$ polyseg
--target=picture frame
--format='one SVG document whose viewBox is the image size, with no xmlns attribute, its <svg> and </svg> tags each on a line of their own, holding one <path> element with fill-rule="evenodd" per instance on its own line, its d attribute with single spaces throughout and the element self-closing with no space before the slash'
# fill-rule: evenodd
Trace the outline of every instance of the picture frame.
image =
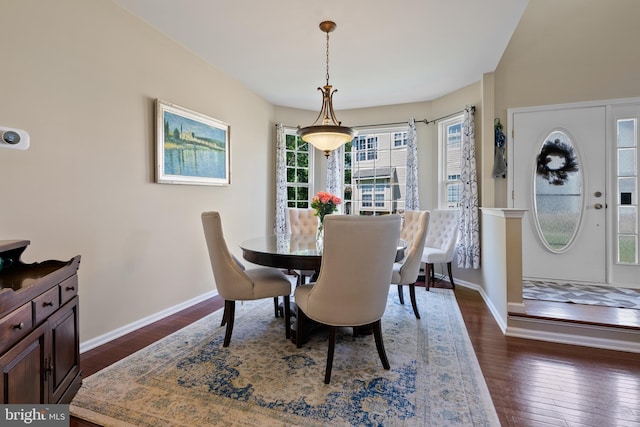
<svg viewBox="0 0 640 427">
<path fill-rule="evenodd" d="M 156 183 L 172 184 L 211 185 L 223 186 L 230 184 L 230 148 L 229 125 L 221 121 L 157 98 L 156 103 Z"/>
</svg>

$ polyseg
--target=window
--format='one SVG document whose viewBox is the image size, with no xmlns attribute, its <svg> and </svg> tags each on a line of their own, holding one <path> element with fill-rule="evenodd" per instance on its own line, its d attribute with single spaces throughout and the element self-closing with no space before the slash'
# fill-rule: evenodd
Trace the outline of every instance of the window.
<svg viewBox="0 0 640 427">
<path fill-rule="evenodd" d="M 638 205 L 637 201 L 638 189 L 638 127 L 637 118 L 617 119 L 616 147 L 617 196 L 616 208 L 617 218 L 617 256 L 616 263 L 637 265 L 639 261 L 638 248 L 639 233 L 638 224 Z"/>
<path fill-rule="evenodd" d="M 404 205 L 406 193 L 406 164 L 408 131 L 406 126 L 386 129 L 360 129 L 359 134 L 353 141 L 345 145 L 344 160 L 344 213 L 358 215 L 375 215 L 404 212 Z"/>
<path fill-rule="evenodd" d="M 313 165 L 313 150 L 309 150 L 309 145 L 297 136 L 294 129 L 285 129 L 286 145 L 286 165 L 287 187 L 287 207 L 308 208 L 310 201 L 310 181 L 312 174 L 311 165 Z"/>
<path fill-rule="evenodd" d="M 395 147 L 399 147 L 406 146 L 407 144 L 407 132 L 398 132 L 394 133 L 394 145 Z"/>
<path fill-rule="evenodd" d="M 460 206 L 460 200 L 461 184 L 460 180 L 461 168 L 461 153 L 463 122 L 463 114 L 440 123 L 438 131 L 439 147 L 439 207 L 444 208 L 455 208 Z"/>
</svg>

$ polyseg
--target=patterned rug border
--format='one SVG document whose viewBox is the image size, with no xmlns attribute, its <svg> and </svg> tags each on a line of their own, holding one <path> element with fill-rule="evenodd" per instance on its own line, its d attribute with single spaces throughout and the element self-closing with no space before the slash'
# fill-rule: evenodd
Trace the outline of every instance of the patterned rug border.
<svg viewBox="0 0 640 427">
<path fill-rule="evenodd" d="M 247 302 L 237 308 L 234 334 L 230 347 L 223 349 L 220 344 L 225 330 L 220 327 L 221 309 L 85 379 L 82 388 L 70 406 L 70 411 L 73 416 L 106 426 L 154 425 L 229 425 L 248 426 L 283 425 L 327 425 L 321 416 L 314 421 L 303 414 L 280 413 L 277 405 L 260 407 L 242 398 L 228 399 L 212 394 L 205 386 L 220 382 L 215 375 L 208 384 L 199 373 L 190 378 L 188 371 L 179 378 L 173 378 L 175 367 L 197 356 L 206 355 L 206 362 L 215 353 L 224 355 L 225 364 L 241 364 L 246 360 L 234 360 L 234 353 L 260 351 L 259 339 L 264 332 L 262 325 L 291 353 L 289 363 L 298 363 L 292 372 L 301 378 L 287 377 L 288 390 L 281 390 L 283 396 L 294 387 L 302 403 L 312 402 L 321 389 L 320 398 L 336 398 L 362 395 L 362 390 L 349 390 L 355 383 L 367 390 L 368 397 L 361 402 L 368 411 L 359 422 L 347 422 L 335 414 L 329 423 L 333 425 L 415 425 L 417 419 L 427 420 L 429 425 L 448 426 L 470 425 L 499 426 L 498 418 L 453 292 L 445 289 L 418 290 L 417 297 L 423 319 L 415 320 L 410 305 L 399 305 L 396 293 L 392 288 L 383 323 L 383 334 L 392 367 L 391 371 L 384 371 L 379 364 L 372 337 L 364 337 L 361 344 L 349 342 L 341 345 L 338 341 L 332 383 L 328 386 L 321 385 L 326 351 L 326 337 L 315 338 L 300 350 L 308 352 L 299 354 L 294 345 L 278 338 L 282 335 L 282 319 L 273 319 L 271 300 Z M 424 392 L 414 392 L 416 419 L 380 418 L 380 410 L 389 412 L 389 402 L 375 397 L 377 387 L 397 377 L 403 380 L 407 369 L 412 370 L 416 389 Z M 408 338 L 425 350 L 419 352 L 418 371 L 398 362 L 404 343 L 401 334 L 391 335 L 393 330 L 413 323 L 419 323 L 418 334 Z M 162 385 L 175 381 L 189 384 L 188 393 L 175 400 L 175 389 L 167 390 Z M 352 357 L 363 368 L 357 371 L 361 379 L 345 378 L 348 362 Z M 354 358 L 361 357 L 358 348 L 373 348 L 375 357 L 369 365 Z M 311 349 L 320 352 L 312 356 L 322 360 L 322 366 L 304 365 L 305 357 Z M 233 381 L 243 383 L 253 390 L 252 372 L 242 372 Z M 184 415 L 203 410 L 193 407 L 205 400 L 208 413 L 194 415 L 195 419 L 184 419 Z M 260 311 L 264 311 L 255 327 L 245 324 Z M 399 394 L 393 398 L 404 402 L 412 396 Z M 277 398 L 268 395 L 279 391 L 260 391 L 277 403 Z M 112 401 L 108 394 L 122 398 L 123 402 Z M 331 404 L 315 405 L 332 411 Z M 447 371 L 453 363 L 460 372 Z M 312 374 L 300 373 L 311 368 Z M 167 394 L 158 396 L 159 390 Z M 129 401 L 137 402 L 127 407 Z M 346 334 L 341 339 L 350 339 Z"/>
</svg>

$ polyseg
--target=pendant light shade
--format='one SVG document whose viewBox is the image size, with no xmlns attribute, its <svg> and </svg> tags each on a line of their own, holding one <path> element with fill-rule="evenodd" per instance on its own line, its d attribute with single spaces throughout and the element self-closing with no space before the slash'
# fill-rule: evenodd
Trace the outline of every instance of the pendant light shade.
<svg viewBox="0 0 640 427">
<path fill-rule="evenodd" d="M 326 33 L 326 83 L 324 87 L 318 89 L 322 94 L 323 100 L 322 107 L 318 116 L 312 125 L 298 129 L 297 134 L 306 142 L 323 151 L 327 158 L 331 151 L 352 140 L 355 134 L 354 130 L 348 127 L 342 126 L 340 122 L 336 119 L 332 103 L 333 94 L 338 90 L 332 90 L 332 86 L 329 83 L 329 33 L 336 29 L 336 24 L 331 21 L 323 21 L 319 26 L 322 31 Z"/>
</svg>

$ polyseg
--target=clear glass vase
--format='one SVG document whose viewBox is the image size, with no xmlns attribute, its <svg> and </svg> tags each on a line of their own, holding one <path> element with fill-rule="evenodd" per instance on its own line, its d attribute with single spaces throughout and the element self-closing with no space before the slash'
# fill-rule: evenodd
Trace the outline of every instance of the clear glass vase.
<svg viewBox="0 0 640 427">
<path fill-rule="evenodd" d="M 319 219 L 316 234 L 316 241 L 318 242 L 322 242 L 324 237 L 324 232 L 323 221 Z"/>
</svg>

